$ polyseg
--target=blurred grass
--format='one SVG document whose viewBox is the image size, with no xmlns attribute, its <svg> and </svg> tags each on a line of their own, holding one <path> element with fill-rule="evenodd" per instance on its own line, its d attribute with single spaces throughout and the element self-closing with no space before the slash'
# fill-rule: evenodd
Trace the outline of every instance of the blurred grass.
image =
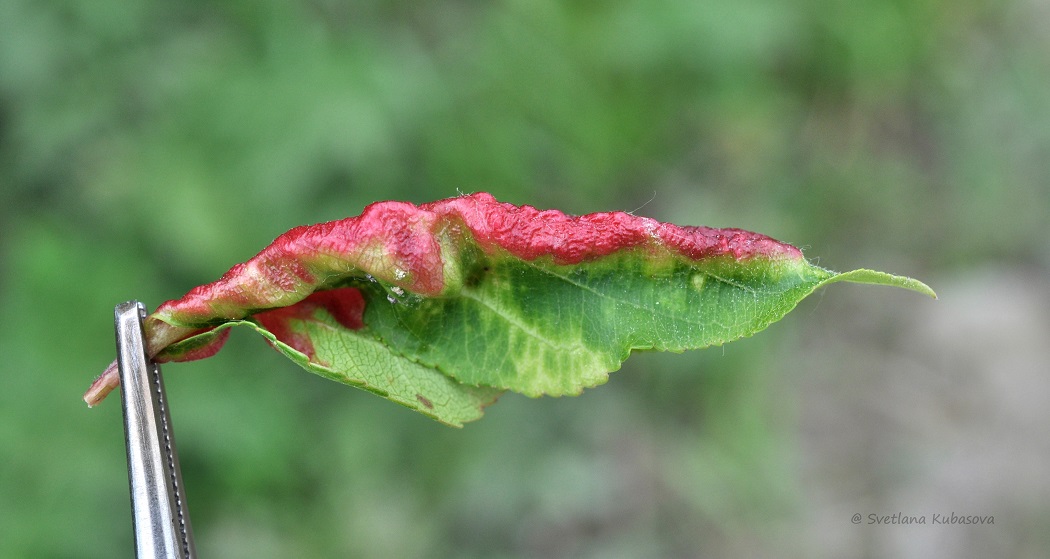
<svg viewBox="0 0 1050 559">
<path fill-rule="evenodd" d="M 137 0 L 84 2 L 8 0 L 0 4 L 0 344 L 6 383 L 0 401 L 0 555 L 7 557 L 109 557 L 132 549 L 118 403 L 87 411 L 78 395 L 113 354 L 110 312 L 121 301 L 137 297 L 153 307 L 219 275 L 292 226 L 355 215 L 369 202 L 385 199 L 425 201 L 486 189 L 502 200 L 570 211 L 634 210 L 667 222 L 752 228 L 802 246 L 823 265 L 842 270 L 866 266 L 931 280 L 988 263 L 1050 269 L 1046 212 L 1050 205 L 1050 44 L 1046 5 L 1033 1 L 661 1 L 441 3 L 311 1 L 158 4 Z M 791 379 L 781 378 L 780 362 L 806 362 L 791 333 L 806 320 L 832 320 L 813 306 L 754 338 L 700 353 L 636 356 L 602 388 L 572 399 L 505 398 L 478 423 L 453 431 L 369 395 L 302 374 L 254 338 L 237 338 L 214 360 L 167 367 L 191 508 L 203 557 L 674 557 L 706 554 L 808 556 L 815 547 L 791 528 L 806 501 L 793 467 L 798 458 Z"/>
</svg>

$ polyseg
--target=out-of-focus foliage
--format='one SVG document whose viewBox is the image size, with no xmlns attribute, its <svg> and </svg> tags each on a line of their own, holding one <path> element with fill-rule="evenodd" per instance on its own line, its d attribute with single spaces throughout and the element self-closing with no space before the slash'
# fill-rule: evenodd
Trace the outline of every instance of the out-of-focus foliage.
<svg viewBox="0 0 1050 559">
<path fill-rule="evenodd" d="M 113 357 L 111 315 L 114 304 L 135 297 L 152 307 L 218 275 L 294 225 L 344 217 L 381 198 L 426 201 L 481 189 L 511 201 L 580 212 L 637 209 L 662 221 L 750 228 L 808 248 L 838 270 L 868 265 L 936 281 L 990 263 L 1047 273 L 1050 166 L 1050 6 L 1036 0 L 801 1 L 413 2 L 190 2 L 5 0 L 0 6 L 0 336 L 5 386 L 0 396 L 0 556 L 107 557 L 129 554 L 131 539 L 119 404 L 88 411 L 78 399 L 92 375 Z M 803 325 L 844 319 L 812 306 L 757 339 L 685 356 L 643 356 L 601 390 L 573 399 L 506 399 L 481 422 L 458 431 L 304 373 L 244 335 L 216 360 L 166 367 L 193 519 L 202 557 L 641 557 L 763 554 L 821 556 L 827 533 L 839 534 L 835 556 L 877 556 L 887 548 L 871 543 L 903 535 L 890 529 L 864 532 L 846 520 L 878 487 L 851 494 L 798 473 L 815 449 L 800 429 L 798 366 Z M 895 320 L 885 306 L 910 294 L 874 290 L 855 307 L 857 327 L 885 333 L 871 353 L 893 352 Z M 987 541 L 1029 541 L 1050 514 L 1045 505 L 1025 505 Z M 1046 540 L 1003 549 L 1045 557 Z M 819 379 L 834 378 L 850 364 L 831 362 Z"/>
</svg>

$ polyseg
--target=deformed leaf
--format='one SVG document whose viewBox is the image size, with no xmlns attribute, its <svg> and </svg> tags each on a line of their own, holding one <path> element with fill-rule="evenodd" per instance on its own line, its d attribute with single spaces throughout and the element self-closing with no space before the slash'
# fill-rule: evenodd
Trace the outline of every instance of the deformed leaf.
<svg viewBox="0 0 1050 559">
<path fill-rule="evenodd" d="M 489 194 L 480 193 L 417 206 L 400 202 L 373 203 L 358 217 L 292 229 L 246 263 L 236 265 L 220 279 L 161 305 L 145 322 L 148 350 L 157 361 L 184 361 L 210 356 L 220 349 L 231 326 L 243 325 L 260 333 L 277 349 L 310 372 L 368 390 L 454 426 L 474 419 L 506 389 L 530 395 L 569 395 L 604 382 L 634 350 L 680 351 L 716 345 L 754 334 L 785 315 L 816 288 L 838 281 L 892 285 L 935 296 L 931 289 L 917 280 L 864 269 L 838 274 L 810 264 L 796 248 L 755 233 L 735 229 L 677 226 L 621 212 L 569 216 L 557 211 L 499 203 Z M 114 363 L 84 396 L 90 405 L 99 402 L 118 382 Z"/>
</svg>

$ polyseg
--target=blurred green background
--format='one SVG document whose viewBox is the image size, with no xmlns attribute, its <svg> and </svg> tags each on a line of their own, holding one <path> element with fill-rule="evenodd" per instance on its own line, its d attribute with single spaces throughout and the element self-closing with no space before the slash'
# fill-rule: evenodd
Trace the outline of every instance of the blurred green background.
<svg viewBox="0 0 1050 559">
<path fill-rule="evenodd" d="M 807 300 L 789 318 L 751 339 L 684 355 L 637 354 L 604 386 L 572 399 L 505 397 L 479 422 L 454 430 L 375 397 L 304 373 L 250 334 L 239 331 L 216 358 L 165 368 L 201 557 L 947 557 L 1046 557 L 1050 552 L 1050 410 L 1050 273 L 1050 4 L 1041 0 L 529 1 L 415 3 L 390 1 L 194 2 L 2 0 L 0 18 L 0 365 L 0 557 L 130 557 L 132 540 L 119 401 L 88 411 L 79 395 L 113 357 L 112 308 L 136 298 L 153 307 L 223 273 L 293 226 L 356 215 L 370 202 L 392 198 L 422 202 L 485 189 L 504 201 L 581 212 L 624 210 L 682 224 L 744 227 L 799 245 L 822 265 L 841 270 L 868 266 L 921 278 L 939 290 L 941 301 L 876 287 L 836 286 Z M 994 527 L 871 525 L 867 515 L 953 513 L 995 515 Z"/>
</svg>

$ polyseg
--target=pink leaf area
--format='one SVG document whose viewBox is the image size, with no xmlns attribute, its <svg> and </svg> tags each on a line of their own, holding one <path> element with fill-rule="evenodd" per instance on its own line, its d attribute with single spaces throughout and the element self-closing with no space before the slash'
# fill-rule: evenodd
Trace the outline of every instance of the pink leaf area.
<svg viewBox="0 0 1050 559">
<path fill-rule="evenodd" d="M 581 216 L 567 215 L 557 210 L 539 210 L 531 206 L 517 206 L 497 201 L 486 192 L 421 205 L 419 210 L 442 216 L 446 221 L 461 220 L 482 247 L 502 249 L 521 259 L 530 260 L 549 255 L 559 264 L 574 264 L 599 258 L 621 250 L 646 245 L 660 245 L 683 256 L 693 259 L 729 255 L 740 261 L 756 257 L 802 259 L 799 249 L 763 235 L 737 229 L 717 229 L 699 226 L 677 226 L 623 212 L 594 213 Z"/>
</svg>

